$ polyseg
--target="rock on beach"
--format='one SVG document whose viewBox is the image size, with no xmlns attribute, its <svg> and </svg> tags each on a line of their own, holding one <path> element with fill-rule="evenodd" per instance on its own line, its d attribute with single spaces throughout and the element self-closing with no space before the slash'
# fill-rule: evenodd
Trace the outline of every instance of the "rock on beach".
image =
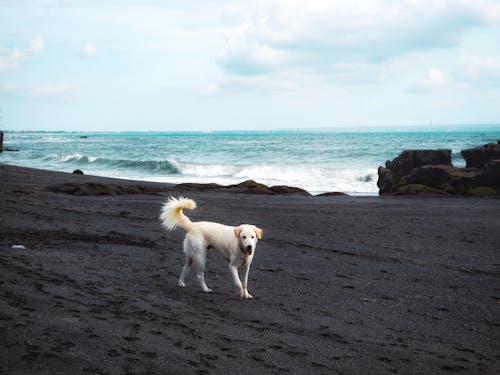
<svg viewBox="0 0 500 375">
<path fill-rule="evenodd" d="M 466 168 L 459 168 L 452 165 L 451 160 L 451 150 L 410 150 L 404 151 L 397 157 L 391 161 L 386 161 L 385 167 L 379 166 L 378 171 L 379 178 L 377 183 L 380 195 L 389 194 L 403 195 L 408 194 L 466 195 L 500 195 L 500 142 L 492 143 L 476 148 L 461 151 L 467 163 Z"/>
</svg>

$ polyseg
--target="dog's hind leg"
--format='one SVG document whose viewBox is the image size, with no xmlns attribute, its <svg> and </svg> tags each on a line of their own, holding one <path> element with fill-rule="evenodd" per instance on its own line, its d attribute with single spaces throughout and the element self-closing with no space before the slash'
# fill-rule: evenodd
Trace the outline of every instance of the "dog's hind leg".
<svg viewBox="0 0 500 375">
<path fill-rule="evenodd" d="M 204 251 L 200 251 L 193 257 L 194 267 L 195 265 L 196 276 L 198 280 L 203 291 L 207 293 L 211 293 L 212 291 L 206 284 L 204 277 L 204 273 L 206 260 L 206 252 Z"/>
</svg>

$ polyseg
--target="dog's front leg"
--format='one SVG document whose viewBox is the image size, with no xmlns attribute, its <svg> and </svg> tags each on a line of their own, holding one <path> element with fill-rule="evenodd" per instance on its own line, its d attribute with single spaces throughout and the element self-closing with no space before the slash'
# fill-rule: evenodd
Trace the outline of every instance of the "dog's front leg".
<svg viewBox="0 0 500 375">
<path fill-rule="evenodd" d="M 250 266 L 251 265 L 247 264 L 244 270 L 243 283 L 243 297 L 246 298 L 253 298 L 253 297 L 248 291 L 248 278 Z"/>
<path fill-rule="evenodd" d="M 229 269 L 232 276 L 233 276 L 233 280 L 236 287 L 238 293 L 241 298 L 244 298 L 244 292 L 243 287 L 238 274 L 238 270 L 237 266 L 236 266 L 231 263 L 229 265 Z"/>
</svg>

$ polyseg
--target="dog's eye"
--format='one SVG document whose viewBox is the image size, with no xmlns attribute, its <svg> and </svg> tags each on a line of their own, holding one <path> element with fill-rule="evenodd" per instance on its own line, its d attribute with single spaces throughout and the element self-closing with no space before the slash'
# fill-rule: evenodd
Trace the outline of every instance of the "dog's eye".
<svg viewBox="0 0 500 375">
<path fill-rule="evenodd" d="M 251 239 L 254 239 L 256 237 L 252 236 L 251 235 Z"/>
<path fill-rule="evenodd" d="M 244 239 L 248 238 L 246 236 L 242 236 L 243 240 Z"/>
</svg>

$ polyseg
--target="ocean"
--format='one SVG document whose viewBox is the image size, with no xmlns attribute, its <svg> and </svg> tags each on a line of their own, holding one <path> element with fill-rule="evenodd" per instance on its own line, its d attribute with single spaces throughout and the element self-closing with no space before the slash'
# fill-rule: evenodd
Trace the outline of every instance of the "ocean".
<svg viewBox="0 0 500 375">
<path fill-rule="evenodd" d="M 340 191 L 353 195 L 377 195 L 377 168 L 407 149 L 452 149 L 452 161 L 455 166 L 464 166 L 465 162 L 460 155 L 461 150 L 500 140 L 500 130 L 483 131 L 390 132 L 279 131 L 218 132 L 204 133 L 189 132 L 161 133 L 139 133 L 21 132 L 4 132 L 4 146 L 20 151 L 0 153 L 0 163 L 68 172 L 79 169 L 86 174 L 131 179 L 173 183 L 192 182 L 213 182 L 225 185 L 234 184 L 251 179 L 269 185 L 286 185 L 300 187 L 314 194 L 335 191 Z"/>
</svg>

